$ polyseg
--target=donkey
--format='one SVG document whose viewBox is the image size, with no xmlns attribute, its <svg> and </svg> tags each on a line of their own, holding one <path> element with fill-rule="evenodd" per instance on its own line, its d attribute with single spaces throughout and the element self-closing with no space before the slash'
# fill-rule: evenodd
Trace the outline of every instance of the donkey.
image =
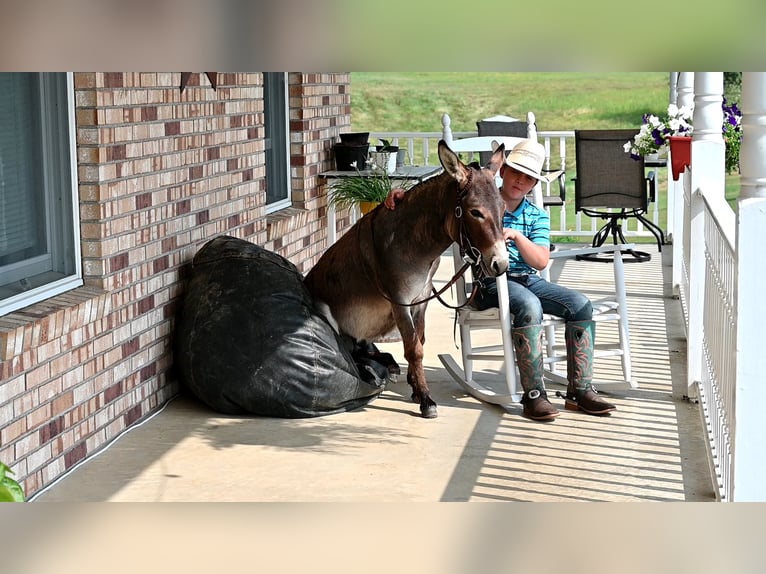
<svg viewBox="0 0 766 574">
<path fill-rule="evenodd" d="M 432 289 L 432 281 L 443 252 L 455 241 L 460 245 L 469 262 L 477 266 L 487 275 L 498 276 L 506 272 L 509 261 L 501 230 L 504 205 L 495 182 L 495 176 L 504 160 L 504 146 L 498 147 L 484 169 L 475 163 L 465 165 L 443 140 L 438 143 L 438 156 L 444 172 L 412 187 L 391 211 L 382 204 L 356 222 L 334 245 L 330 246 L 305 277 L 305 283 L 314 299 L 318 309 L 341 335 L 346 335 L 357 341 L 368 341 L 386 334 L 396 326 L 400 333 L 408 366 L 407 380 L 412 389 L 412 400 L 419 403 L 423 418 L 436 418 L 437 405 L 430 395 L 422 363 L 425 338 L 425 313 Z"/>
</svg>

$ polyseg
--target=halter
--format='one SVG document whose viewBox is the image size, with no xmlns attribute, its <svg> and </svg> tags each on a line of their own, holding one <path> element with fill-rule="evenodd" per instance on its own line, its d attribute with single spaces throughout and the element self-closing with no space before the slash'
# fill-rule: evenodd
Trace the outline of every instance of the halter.
<svg viewBox="0 0 766 574">
<path fill-rule="evenodd" d="M 465 230 L 462 203 L 466 196 L 467 190 L 471 185 L 473 177 L 473 171 L 469 170 L 467 179 L 464 185 L 458 186 L 457 203 L 454 213 L 455 217 L 459 224 L 459 231 L 456 240 L 460 249 L 461 256 L 466 265 L 472 266 L 477 273 L 477 280 L 487 275 L 480 265 L 481 256 L 481 252 L 473 246 Z M 465 268 L 460 271 L 461 275 L 465 270 Z"/>
</svg>

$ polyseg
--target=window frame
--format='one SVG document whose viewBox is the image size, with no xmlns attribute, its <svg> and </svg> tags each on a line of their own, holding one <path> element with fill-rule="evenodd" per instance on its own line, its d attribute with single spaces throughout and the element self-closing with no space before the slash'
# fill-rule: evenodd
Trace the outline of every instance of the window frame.
<svg viewBox="0 0 766 574">
<path fill-rule="evenodd" d="M 292 201 L 290 162 L 289 94 L 289 80 L 287 72 L 263 72 L 264 96 L 265 151 L 266 173 L 265 181 L 267 190 L 266 209 L 267 214 L 291 207 Z M 275 199 L 269 200 L 269 189 L 274 187 L 284 188 L 285 192 Z M 280 74 L 280 82 L 274 82 Z M 274 130 L 278 131 L 274 137 Z"/>
<path fill-rule="evenodd" d="M 61 80 L 52 73 L 39 73 L 43 103 L 41 111 L 41 125 L 43 144 L 44 168 L 43 172 L 45 213 L 40 215 L 46 218 L 47 240 L 47 254 L 27 259 L 45 258 L 58 259 L 58 264 L 51 264 L 49 268 L 59 266 L 63 269 L 70 267 L 71 271 L 62 277 L 20 293 L 0 299 L 0 317 L 83 285 L 80 233 L 79 198 L 77 174 L 77 160 L 74 85 L 73 72 L 66 72 L 63 81 L 64 98 L 58 99 L 54 93 L 57 88 L 53 83 Z M 69 207 L 64 207 L 56 216 L 52 213 L 57 207 L 58 197 L 69 193 Z M 56 132 L 66 128 L 67 136 L 62 138 L 60 147 L 53 142 Z M 60 167 L 69 164 L 69 178 L 62 180 Z M 56 238 L 72 234 L 65 245 L 59 245 Z M 66 105 L 66 114 L 58 113 L 56 107 Z M 58 157 L 51 157 L 52 152 L 58 152 Z"/>
</svg>

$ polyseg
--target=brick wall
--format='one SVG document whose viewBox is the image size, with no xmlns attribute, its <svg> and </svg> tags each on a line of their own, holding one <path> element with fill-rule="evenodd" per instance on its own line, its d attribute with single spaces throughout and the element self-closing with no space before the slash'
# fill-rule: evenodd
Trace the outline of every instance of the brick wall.
<svg viewBox="0 0 766 574">
<path fill-rule="evenodd" d="M 348 73 L 292 73 L 290 77 L 289 97 L 291 150 L 291 181 L 294 204 L 298 209 L 268 217 L 268 235 L 264 247 L 277 252 L 291 260 L 305 273 L 316 261 L 327 246 L 326 211 L 326 189 L 317 174 L 334 168 L 333 144 L 339 141 L 338 134 L 349 130 L 351 108 Z M 348 212 L 340 213 L 337 228 L 341 231 L 349 225 Z"/>
<path fill-rule="evenodd" d="M 347 74 L 290 73 L 289 77 L 292 208 L 266 215 L 262 74 L 218 73 L 218 90 L 213 90 L 204 74 L 193 74 L 183 94 L 179 91 L 180 73 L 75 73 L 76 129 L 84 286 L 0 318 L 0 459 L 10 465 L 30 496 L 83 459 L 95 453 L 131 425 L 150 415 L 179 391 L 172 374 L 172 333 L 175 308 L 183 287 L 183 270 L 202 244 L 220 233 L 241 237 L 287 257 L 305 273 L 326 248 L 326 195 L 317 174 L 332 167 L 332 145 L 351 124 Z M 347 218 L 339 218 L 340 232 L 348 223 Z"/>
</svg>

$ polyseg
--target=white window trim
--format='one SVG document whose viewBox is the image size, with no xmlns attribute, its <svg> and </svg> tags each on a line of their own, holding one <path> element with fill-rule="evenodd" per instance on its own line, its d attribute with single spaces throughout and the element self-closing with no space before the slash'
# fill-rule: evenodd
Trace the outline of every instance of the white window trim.
<svg viewBox="0 0 766 574">
<path fill-rule="evenodd" d="M 75 270 L 73 274 L 35 289 L 15 295 L 6 299 L 0 300 L 0 317 L 11 312 L 63 293 L 83 285 L 82 270 L 79 201 L 77 173 L 76 134 L 75 113 L 74 82 L 72 72 L 67 72 L 66 77 L 68 131 L 70 174 L 70 191 L 72 195 L 71 207 L 74 258 Z M 45 125 L 46 130 L 50 126 Z"/>
</svg>

